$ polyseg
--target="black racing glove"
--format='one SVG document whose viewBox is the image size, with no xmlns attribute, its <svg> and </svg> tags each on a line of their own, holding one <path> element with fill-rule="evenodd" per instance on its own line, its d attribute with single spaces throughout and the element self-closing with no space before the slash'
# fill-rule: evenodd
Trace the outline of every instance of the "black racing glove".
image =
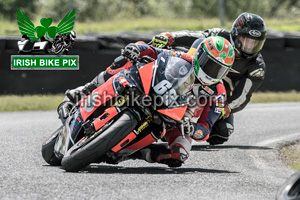
<svg viewBox="0 0 300 200">
<path fill-rule="evenodd" d="M 139 45 L 133 44 L 135 43 L 131 43 L 127 45 L 124 49 L 122 53 L 122 55 L 128 59 L 133 62 L 136 62 L 138 59 L 140 55 L 140 50 L 138 46 Z"/>
</svg>

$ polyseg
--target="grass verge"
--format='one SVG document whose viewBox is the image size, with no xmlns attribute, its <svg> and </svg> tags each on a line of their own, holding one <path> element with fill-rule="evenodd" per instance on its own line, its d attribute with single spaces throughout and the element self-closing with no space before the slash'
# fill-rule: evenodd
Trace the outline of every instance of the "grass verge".
<svg viewBox="0 0 300 200">
<path fill-rule="evenodd" d="M 296 143 L 294 143 L 290 145 L 284 146 L 284 147 L 280 149 L 280 155 L 283 160 L 287 163 L 295 170 L 296 170 L 300 169 L 300 145 L 299 141 Z"/>
<path fill-rule="evenodd" d="M 258 92 L 254 93 L 251 99 L 251 103 L 264 103 L 281 102 L 299 102 L 300 100 L 300 92 L 298 91 L 290 91 L 288 92 Z"/>
<path fill-rule="evenodd" d="M 61 102 L 64 97 L 64 94 L 58 94 L 56 95 L 21 95 L 23 96 L 17 95 L 4 95 L 0 96 L 0 112 L 21 111 L 33 111 L 40 110 L 44 111 L 49 110 L 56 110 L 57 107 Z M 259 92 L 252 95 L 251 103 L 259 103 L 282 102 L 300 102 L 300 92 L 294 91 L 288 92 Z"/>
<path fill-rule="evenodd" d="M 55 110 L 59 104 L 60 104 L 64 97 L 64 95 L 63 94 L 60 94 L 56 95 L 26 95 L 22 96 L 14 95 L 8 95 L 0 96 L 0 112 L 21 111 L 34 111 L 39 110 L 43 111 L 50 110 Z"/>
</svg>

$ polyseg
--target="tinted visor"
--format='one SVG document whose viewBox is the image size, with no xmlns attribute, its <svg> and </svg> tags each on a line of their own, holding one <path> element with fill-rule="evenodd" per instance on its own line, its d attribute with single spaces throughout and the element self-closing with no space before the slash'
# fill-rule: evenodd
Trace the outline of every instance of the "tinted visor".
<svg viewBox="0 0 300 200">
<path fill-rule="evenodd" d="M 220 62 L 213 60 L 210 55 L 207 54 L 206 51 L 203 51 L 198 61 L 201 68 L 203 72 L 211 78 L 214 79 L 221 79 L 225 77 L 229 69 L 230 68 L 224 65 Z"/>
<path fill-rule="evenodd" d="M 244 37 L 246 36 L 242 36 L 238 37 L 238 39 L 241 44 L 241 51 L 247 54 L 257 54 L 262 48 L 264 44 L 265 40 L 257 40 L 252 38 Z"/>
</svg>

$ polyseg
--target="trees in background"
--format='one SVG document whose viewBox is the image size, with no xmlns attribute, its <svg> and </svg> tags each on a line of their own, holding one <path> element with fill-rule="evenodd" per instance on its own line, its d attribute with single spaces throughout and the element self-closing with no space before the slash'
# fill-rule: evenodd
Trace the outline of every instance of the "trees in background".
<svg viewBox="0 0 300 200">
<path fill-rule="evenodd" d="M 17 9 L 21 9 L 24 12 L 28 13 L 28 16 L 31 17 L 36 13 L 36 6 L 37 0 L 0 0 L 0 17 L 1 17 L 12 20 L 17 18 L 16 17 Z"/>
<path fill-rule="evenodd" d="M 69 11 L 71 6 L 76 9 L 77 20 L 84 21 L 93 21 L 106 20 L 120 18 L 132 18 L 146 16 L 144 17 L 171 18 L 193 18 L 214 17 L 218 17 L 218 0 L 133 0 L 87 0 L 83 1 L 79 0 L 0 0 L 0 16 L 5 18 L 12 19 L 16 19 L 16 10 L 19 9 L 26 13 L 30 17 L 38 16 L 36 18 L 44 16 L 52 17 L 55 20 L 59 20 Z M 256 13 L 264 17 L 282 17 L 284 18 L 300 16 L 300 0 L 253 0 L 249 1 L 233 0 L 224 0 L 226 18 L 231 20 L 235 18 L 241 13 L 246 11 L 249 12 Z"/>
</svg>

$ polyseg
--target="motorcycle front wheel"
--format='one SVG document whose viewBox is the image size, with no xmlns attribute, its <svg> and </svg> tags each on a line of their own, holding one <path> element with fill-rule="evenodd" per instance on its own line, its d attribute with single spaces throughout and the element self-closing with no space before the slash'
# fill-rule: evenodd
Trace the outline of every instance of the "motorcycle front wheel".
<svg viewBox="0 0 300 200">
<path fill-rule="evenodd" d="M 62 161 L 62 168 L 68 172 L 76 172 L 92 163 L 96 162 L 116 145 L 130 133 L 136 126 L 138 122 L 134 115 L 130 111 L 126 111 L 106 129 L 98 136 L 91 141 L 84 145 L 79 146 L 75 144 L 72 148 L 70 148 L 63 158 Z"/>
</svg>

